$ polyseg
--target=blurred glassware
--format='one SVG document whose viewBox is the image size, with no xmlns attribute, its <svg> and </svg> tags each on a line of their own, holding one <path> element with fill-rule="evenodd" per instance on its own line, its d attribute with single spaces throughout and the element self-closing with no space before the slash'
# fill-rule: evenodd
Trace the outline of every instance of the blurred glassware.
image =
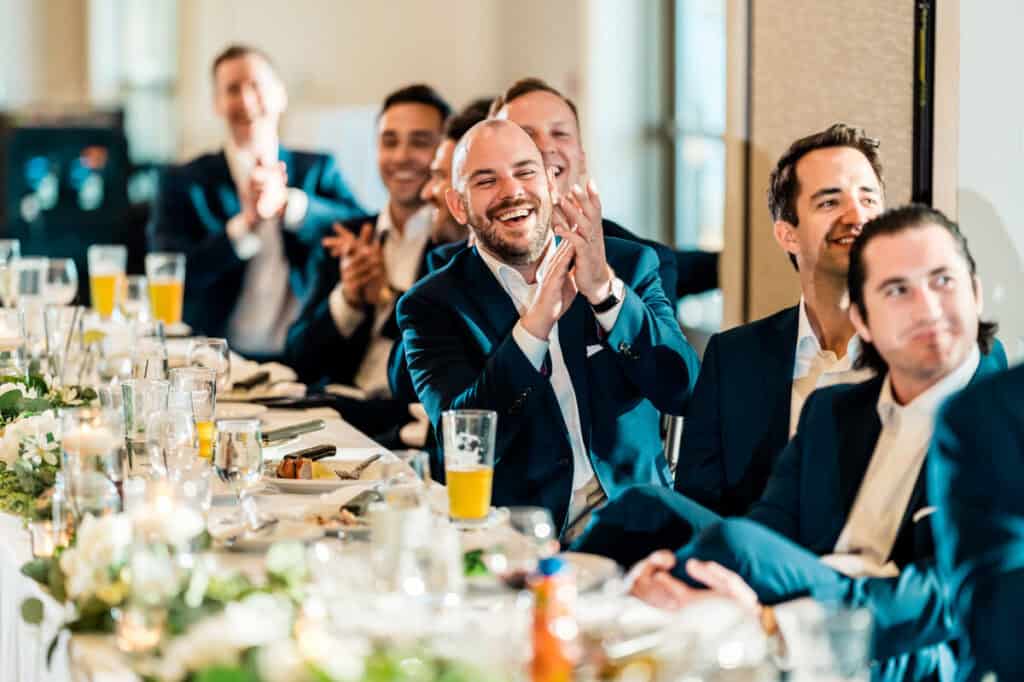
<svg viewBox="0 0 1024 682">
<path fill-rule="evenodd" d="M 150 320 L 138 320 L 133 323 L 134 335 L 134 340 L 132 363 L 132 375 L 136 378 L 168 379 L 169 359 L 163 322 Z"/>
<path fill-rule="evenodd" d="M 169 326 L 179 324 L 182 320 L 186 259 L 184 253 L 162 252 L 154 252 L 146 255 L 145 267 L 149 285 L 149 291 L 153 317 Z"/>
<path fill-rule="evenodd" d="M 166 478 L 175 479 L 178 475 L 178 471 L 193 460 L 198 459 L 198 438 L 189 395 L 171 392 L 168 396 L 168 409 L 151 413 L 147 420 L 145 429 L 146 437 L 146 448 L 149 454 L 149 462 L 153 470 Z M 182 402 L 187 403 L 187 407 L 182 406 Z"/>
<path fill-rule="evenodd" d="M 105 244 L 94 244 L 87 249 L 88 270 L 92 307 L 104 319 L 110 319 L 119 306 L 119 301 L 123 288 L 122 282 L 125 276 L 127 257 L 127 248 L 121 245 Z"/>
<path fill-rule="evenodd" d="M 211 369 L 194 367 L 172 369 L 170 375 L 171 389 L 173 393 L 188 393 L 199 439 L 199 456 L 209 459 L 212 455 L 215 432 L 214 417 L 216 406 L 216 372 Z"/>
<path fill-rule="evenodd" d="M 263 454 L 261 434 L 261 425 L 259 419 L 227 419 L 216 421 L 216 442 L 213 455 L 213 466 L 220 479 L 231 486 L 239 505 L 239 514 L 236 521 L 240 521 L 253 530 L 261 526 L 265 521 L 261 516 L 248 492 L 260 479 L 263 469 Z"/>
<path fill-rule="evenodd" d="M 150 418 L 155 413 L 165 411 L 167 407 L 169 383 L 161 380 L 133 379 L 121 383 L 122 401 L 125 425 L 125 436 L 129 473 L 140 475 L 147 475 L 152 468 L 147 441 L 146 429 Z"/>
<path fill-rule="evenodd" d="M 69 305 L 76 299 L 79 284 L 77 268 L 74 260 L 69 258 L 49 258 L 45 291 L 46 303 L 60 305 Z"/>
<path fill-rule="evenodd" d="M 211 369 L 216 372 L 216 385 L 218 392 L 226 392 L 230 390 L 230 377 L 231 363 L 230 352 L 227 340 L 223 338 L 203 337 L 196 337 L 189 341 L 187 362 L 189 366 Z"/>
<path fill-rule="evenodd" d="M 46 294 L 49 260 L 43 257 L 28 257 L 15 260 L 12 266 L 14 275 L 13 282 L 13 293 L 15 303 L 22 307 L 42 307 L 46 302 Z"/>
<path fill-rule="evenodd" d="M 61 409 L 62 470 L 65 474 L 72 508 L 79 523 L 86 514 L 101 515 L 121 510 L 123 473 L 122 451 L 123 445 L 123 416 L 114 411 L 88 407 Z"/>
<path fill-rule="evenodd" d="M 20 258 L 20 241 L 16 239 L 0 239 L 0 302 L 6 307 L 12 307 L 15 303 L 13 280 L 13 263 Z"/>
<path fill-rule="evenodd" d="M 124 290 L 121 300 L 121 309 L 125 318 L 130 321 L 148 321 L 152 319 L 150 304 L 147 277 L 140 275 L 128 275 L 124 281 Z"/>
<path fill-rule="evenodd" d="M 27 360 L 24 316 L 23 311 L 16 308 L 5 308 L 0 311 L 0 376 L 10 376 L 23 377 L 27 376 L 28 365 Z"/>
</svg>

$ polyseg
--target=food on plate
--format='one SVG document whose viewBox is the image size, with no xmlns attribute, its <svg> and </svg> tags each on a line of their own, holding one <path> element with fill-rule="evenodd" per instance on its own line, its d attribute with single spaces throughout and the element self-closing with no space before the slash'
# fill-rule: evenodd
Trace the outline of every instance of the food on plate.
<svg viewBox="0 0 1024 682">
<path fill-rule="evenodd" d="M 285 458 L 278 464 L 275 475 L 279 478 L 313 480 L 335 480 L 336 476 L 333 469 L 326 465 L 307 458 Z"/>
</svg>

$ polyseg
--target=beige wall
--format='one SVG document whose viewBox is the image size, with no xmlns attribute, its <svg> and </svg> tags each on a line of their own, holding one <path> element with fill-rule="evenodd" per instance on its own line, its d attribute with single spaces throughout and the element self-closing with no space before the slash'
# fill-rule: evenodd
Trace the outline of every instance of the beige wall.
<svg viewBox="0 0 1024 682">
<path fill-rule="evenodd" d="M 216 53 L 232 41 L 247 42 L 262 47 L 273 57 L 289 89 L 292 109 L 347 106 L 376 105 L 391 89 L 421 80 L 433 84 L 457 107 L 476 96 L 494 94 L 512 79 L 527 74 L 541 75 L 571 92 L 578 92 L 579 33 L 576 2 L 477 0 L 374 0 L 295 0 L 289 3 L 249 2 L 242 0 L 180 0 L 180 96 L 183 157 L 219 144 L 223 129 L 210 110 L 209 66 Z"/>
<path fill-rule="evenodd" d="M 881 139 L 889 205 L 909 200 L 911 183 L 912 123 L 913 3 L 888 0 L 865 0 L 855 3 L 822 2 L 818 0 L 753 0 L 751 123 L 749 134 L 751 149 L 748 308 L 750 319 L 759 318 L 797 301 L 800 292 L 795 274 L 773 239 L 766 204 L 767 181 L 772 165 L 792 140 L 840 121 L 863 127 L 870 134 Z"/>
<path fill-rule="evenodd" d="M 51 107 L 83 104 L 87 97 L 86 11 L 85 0 L 0 0 L 0 45 L 2 49 L 0 60 L 0 109 L 44 104 Z"/>
</svg>

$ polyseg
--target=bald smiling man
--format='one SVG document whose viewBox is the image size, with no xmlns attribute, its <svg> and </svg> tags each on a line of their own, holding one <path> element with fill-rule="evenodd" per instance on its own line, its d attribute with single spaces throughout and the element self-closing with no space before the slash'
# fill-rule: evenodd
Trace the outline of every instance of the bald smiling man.
<svg viewBox="0 0 1024 682">
<path fill-rule="evenodd" d="M 452 216 L 472 231 L 477 246 L 458 253 L 448 265 L 415 285 L 398 303 L 398 317 L 413 385 L 439 435 L 442 411 L 450 409 L 491 409 L 499 413 L 492 500 L 495 505 L 538 505 L 548 507 L 566 539 L 576 534 L 596 506 L 626 486 L 639 483 L 672 486 L 659 435 L 660 413 L 683 414 L 697 372 L 698 358 L 682 335 L 658 276 L 658 258 L 649 247 L 603 236 L 599 196 L 593 182 L 552 203 L 555 181 L 531 138 L 514 122 L 490 119 L 477 125 L 462 138 L 453 157 L 452 187 L 445 196 Z"/>
</svg>

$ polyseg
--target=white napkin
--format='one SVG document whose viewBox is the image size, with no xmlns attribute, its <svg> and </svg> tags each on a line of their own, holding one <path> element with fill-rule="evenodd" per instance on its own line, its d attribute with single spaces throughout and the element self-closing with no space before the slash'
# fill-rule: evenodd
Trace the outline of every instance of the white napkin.
<svg viewBox="0 0 1024 682">
<path fill-rule="evenodd" d="M 265 371 L 270 374 L 269 383 L 282 382 L 294 382 L 298 379 L 295 371 L 279 362 L 259 363 L 248 360 L 232 352 L 231 357 L 231 363 L 230 380 L 232 384 L 238 381 L 242 381 L 251 377 L 259 372 Z"/>
</svg>

